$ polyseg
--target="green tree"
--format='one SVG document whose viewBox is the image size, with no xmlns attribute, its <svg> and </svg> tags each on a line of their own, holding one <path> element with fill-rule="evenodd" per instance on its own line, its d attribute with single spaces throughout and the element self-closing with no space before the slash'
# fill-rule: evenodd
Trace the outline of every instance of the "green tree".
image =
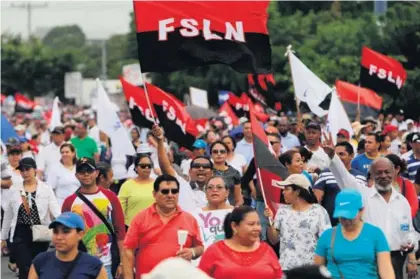
<svg viewBox="0 0 420 279">
<path fill-rule="evenodd" d="M 45 45 L 54 49 L 82 48 L 85 45 L 86 39 L 85 35 L 81 28 L 77 25 L 71 25 L 67 26 L 59 26 L 55 27 L 49 31 L 43 40 L 43 42 Z"/>
</svg>

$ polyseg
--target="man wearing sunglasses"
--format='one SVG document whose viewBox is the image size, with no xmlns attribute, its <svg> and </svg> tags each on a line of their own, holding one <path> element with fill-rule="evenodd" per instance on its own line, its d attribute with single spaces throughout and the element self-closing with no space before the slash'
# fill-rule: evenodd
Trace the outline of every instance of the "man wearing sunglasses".
<svg viewBox="0 0 420 279">
<path fill-rule="evenodd" d="M 100 260 L 86 253 L 79 252 L 78 245 L 82 239 L 85 226 L 83 219 L 77 213 L 66 212 L 57 217 L 57 219 L 50 224 L 48 228 L 53 229 L 53 237 L 52 241 L 55 247 L 55 251 L 44 252 L 38 255 L 33 261 L 28 278 L 31 279 L 56 278 L 79 279 L 95 278 L 100 279 L 107 279 L 107 274 Z"/>
<path fill-rule="evenodd" d="M 158 158 L 160 167 L 163 173 L 176 177 L 180 185 L 179 206 L 184 210 L 190 212 L 194 211 L 197 208 L 201 208 L 207 205 L 207 201 L 205 193 L 203 189 L 207 180 L 213 175 L 213 164 L 209 157 L 201 156 L 196 156 L 191 162 L 189 173 L 190 181 L 189 183 L 182 177 L 178 175 L 172 166 L 167 154 L 164 142 L 163 129 L 156 125 L 152 129 L 152 135 L 157 139 L 158 145 Z"/>
<path fill-rule="evenodd" d="M 178 206 L 178 202 L 180 187 L 178 180 L 173 176 L 165 174 L 156 178 L 153 187 L 153 194 L 155 203 L 135 216 L 131 222 L 124 243 L 125 252 L 124 259 L 124 279 L 134 279 L 134 255 L 136 255 L 136 279 L 139 279 L 143 274 L 148 273 L 157 265 L 165 259 L 177 256 L 189 261 L 200 257 L 204 249 L 200 234 L 200 230 L 197 222 L 192 215 L 184 211 Z M 186 239 L 184 243 L 180 243 L 178 235 L 180 231 L 184 231 L 186 235 Z"/>
<path fill-rule="evenodd" d="M 76 193 L 66 198 L 63 204 L 62 212 L 74 212 L 85 218 L 85 233 L 83 239 L 84 247 L 89 254 L 96 256 L 101 260 L 108 274 L 108 278 L 119 278 L 122 273 L 122 267 L 118 266 L 121 259 L 122 263 L 123 249 L 123 241 L 125 237 L 125 230 L 124 217 L 121 205 L 117 196 L 111 191 L 97 186 L 96 179 L 99 173 L 96 167 L 95 159 L 83 157 L 76 162 L 76 176 L 82 186 Z"/>
</svg>

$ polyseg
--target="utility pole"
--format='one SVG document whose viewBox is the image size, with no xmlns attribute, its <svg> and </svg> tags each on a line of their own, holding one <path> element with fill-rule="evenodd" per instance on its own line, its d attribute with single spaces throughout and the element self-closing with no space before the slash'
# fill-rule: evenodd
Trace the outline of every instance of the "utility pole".
<svg viewBox="0 0 420 279">
<path fill-rule="evenodd" d="M 32 10 L 36 8 L 45 8 L 49 5 L 47 3 L 41 4 L 43 5 L 32 3 L 34 2 L 28 2 L 18 5 L 12 3 L 11 7 L 13 8 L 26 9 L 27 13 L 27 25 L 28 39 L 30 39 L 32 30 Z"/>
</svg>

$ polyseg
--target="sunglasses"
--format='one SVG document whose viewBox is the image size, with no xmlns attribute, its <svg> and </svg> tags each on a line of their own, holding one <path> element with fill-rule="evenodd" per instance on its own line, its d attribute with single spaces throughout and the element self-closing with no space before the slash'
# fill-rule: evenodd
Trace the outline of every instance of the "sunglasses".
<svg viewBox="0 0 420 279">
<path fill-rule="evenodd" d="M 190 167 L 197 169 L 203 168 L 204 169 L 211 169 L 211 165 L 209 164 L 203 164 L 195 163 Z"/>
<path fill-rule="evenodd" d="M 19 167 L 19 169 L 21 172 L 25 172 L 30 170 L 34 168 L 31 167 L 26 166 L 22 167 Z"/>
<path fill-rule="evenodd" d="M 77 169 L 76 172 L 80 174 L 91 174 L 96 170 L 94 170 L 90 168 L 84 168 L 80 169 Z"/>
<path fill-rule="evenodd" d="M 143 169 L 150 169 L 154 166 L 151 164 L 138 164 L 139 167 Z"/>
<path fill-rule="evenodd" d="M 215 150 L 212 150 L 212 154 L 225 154 L 228 152 L 224 149 L 220 149 L 222 150 L 213 149 Z"/>
<path fill-rule="evenodd" d="M 160 190 L 160 193 L 164 195 L 168 195 L 170 191 L 172 195 L 174 195 L 179 193 L 179 189 L 164 189 Z"/>
<path fill-rule="evenodd" d="M 270 141 L 270 143 L 272 146 L 276 144 L 279 144 L 281 142 L 277 141 Z"/>
</svg>

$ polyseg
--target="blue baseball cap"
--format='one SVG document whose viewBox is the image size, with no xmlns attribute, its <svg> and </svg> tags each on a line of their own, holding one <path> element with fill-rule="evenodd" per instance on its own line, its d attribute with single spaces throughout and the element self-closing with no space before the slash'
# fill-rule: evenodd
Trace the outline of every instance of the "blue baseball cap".
<svg viewBox="0 0 420 279">
<path fill-rule="evenodd" d="M 363 204 L 362 197 L 359 191 L 354 189 L 344 189 L 336 196 L 335 203 L 335 208 L 333 217 L 336 218 L 355 219 L 359 211 L 359 210 L 363 208 Z"/>
<path fill-rule="evenodd" d="M 193 145 L 193 148 L 200 149 L 205 149 L 207 148 L 207 144 L 204 140 L 200 139 L 199 139 L 195 141 Z"/>
<path fill-rule="evenodd" d="M 50 229 L 55 227 L 59 224 L 69 228 L 76 229 L 84 230 L 85 227 L 84 222 L 81 216 L 75 213 L 71 212 L 66 212 L 64 213 L 63 213 L 54 220 L 49 226 Z"/>
</svg>

